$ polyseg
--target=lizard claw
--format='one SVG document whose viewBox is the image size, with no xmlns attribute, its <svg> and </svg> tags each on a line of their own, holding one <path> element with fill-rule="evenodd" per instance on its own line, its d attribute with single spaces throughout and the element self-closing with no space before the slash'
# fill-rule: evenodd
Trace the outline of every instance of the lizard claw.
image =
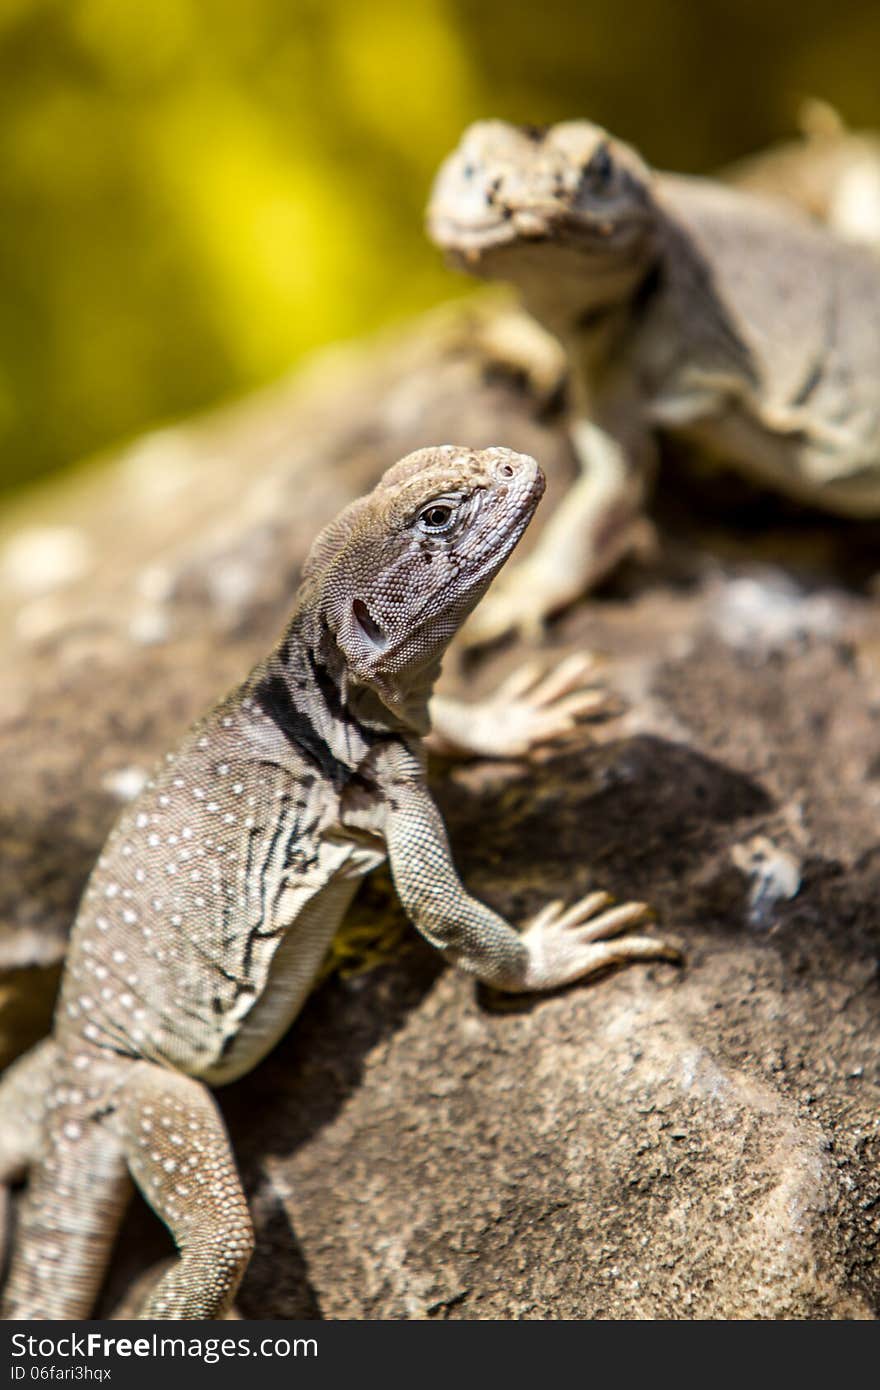
<svg viewBox="0 0 880 1390">
<path fill-rule="evenodd" d="M 558 900 L 548 904 L 533 917 L 520 936 L 529 951 L 529 962 L 524 983 L 526 989 L 544 989 L 556 987 L 593 974 L 613 964 L 623 964 L 631 961 L 661 959 L 681 961 L 681 951 L 674 945 L 661 939 L 644 936 L 621 937 L 630 927 L 646 923 L 654 918 L 653 910 L 646 903 L 632 902 L 614 905 L 614 899 L 606 892 L 594 891 L 567 908 Z"/>
</svg>

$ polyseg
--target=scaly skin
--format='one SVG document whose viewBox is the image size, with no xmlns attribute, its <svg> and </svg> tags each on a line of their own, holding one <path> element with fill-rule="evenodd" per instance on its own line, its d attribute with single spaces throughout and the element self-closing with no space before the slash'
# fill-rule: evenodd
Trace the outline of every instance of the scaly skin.
<svg viewBox="0 0 880 1390">
<path fill-rule="evenodd" d="M 647 915 L 641 903 L 610 909 L 608 896 L 595 893 L 565 912 L 555 903 L 519 932 L 465 890 L 452 863 L 443 822 L 426 785 L 422 736 L 428 729 L 428 702 L 445 648 L 519 540 L 544 490 L 535 460 L 501 448 L 476 452 L 450 446 L 415 453 L 391 469 L 372 493 L 353 504 L 316 540 L 288 627 L 276 647 L 239 687 L 197 723 L 162 763 L 112 831 L 87 886 L 74 928 L 52 1039 L 11 1068 L 0 1090 L 0 1135 L 17 1134 L 0 1153 L 0 1180 L 31 1169 L 3 1308 L 10 1318 L 88 1317 L 133 1180 L 174 1236 L 180 1256 L 149 1293 L 141 1315 L 156 1318 L 214 1318 L 228 1311 L 254 1245 L 251 1222 L 224 1124 L 208 1088 L 243 1076 L 274 1046 L 300 1009 L 359 879 L 387 857 L 400 898 L 414 925 L 457 967 L 503 990 L 551 989 L 616 961 L 675 956 L 670 946 L 645 936 L 606 941 Z M 573 669 L 540 684 L 535 709 L 571 700 Z M 27 1125 L 18 1118 L 25 1095 L 31 1106 Z M 531 675 L 509 692 L 517 700 Z"/>
<path fill-rule="evenodd" d="M 438 173 L 428 212 L 428 231 L 454 264 L 474 275 L 514 282 L 528 311 L 563 344 L 571 370 L 572 439 L 582 472 L 526 562 L 510 569 L 466 628 L 463 639 L 476 644 L 515 628 L 534 634 L 548 615 L 573 601 L 645 537 L 640 511 L 655 462 L 655 435 L 659 431 L 689 439 L 758 481 L 812 506 L 853 517 L 880 517 L 880 261 L 870 251 L 845 243 L 778 203 L 716 182 L 651 172 L 635 151 L 585 120 L 539 130 L 489 120 L 472 126 Z"/>
</svg>

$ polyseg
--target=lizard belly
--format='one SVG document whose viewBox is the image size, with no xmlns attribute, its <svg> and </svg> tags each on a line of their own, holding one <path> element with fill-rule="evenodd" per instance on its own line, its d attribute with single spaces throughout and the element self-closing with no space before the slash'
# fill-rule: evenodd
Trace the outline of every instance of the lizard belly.
<svg viewBox="0 0 880 1390">
<path fill-rule="evenodd" d="M 262 983 L 256 994 L 246 992 L 225 1016 L 214 1057 L 199 1069 L 198 1075 L 213 1086 L 233 1081 L 256 1065 L 284 1035 L 303 1006 L 331 942 L 362 877 L 385 859 L 384 847 L 324 841 L 319 856 L 319 870 L 323 885 L 315 891 L 308 883 L 296 882 L 278 898 L 270 932 L 266 936 L 267 950 L 262 960 L 254 963 Z"/>
<path fill-rule="evenodd" d="M 346 830 L 338 824 L 338 809 L 322 784 L 267 760 L 259 764 L 230 752 L 222 766 L 234 809 L 227 812 L 204 790 L 205 770 L 193 755 L 207 736 L 200 727 L 112 831 L 84 895 L 74 930 L 56 1028 L 118 1053 L 142 1058 L 215 1082 L 242 1074 L 270 1049 L 301 1007 L 328 945 L 360 878 L 385 858 L 384 840 L 369 830 Z M 172 800 L 191 788 L 191 809 L 172 809 Z M 137 837 L 146 831 L 149 854 L 137 851 Z"/>
</svg>

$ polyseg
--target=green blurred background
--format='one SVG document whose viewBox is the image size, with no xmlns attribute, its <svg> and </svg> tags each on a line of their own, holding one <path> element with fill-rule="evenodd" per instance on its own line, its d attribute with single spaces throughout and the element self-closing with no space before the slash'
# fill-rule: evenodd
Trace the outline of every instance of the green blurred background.
<svg viewBox="0 0 880 1390">
<path fill-rule="evenodd" d="M 0 0 L 0 489 L 11 489 L 137 432 L 275 378 L 313 346 L 352 337 L 465 290 L 421 236 L 422 210 L 433 170 L 466 122 L 484 114 L 540 122 L 583 113 L 635 142 L 655 164 L 703 171 L 791 132 L 802 97 L 823 96 L 855 126 L 880 125 L 880 3 L 871 0 L 533 0 Z"/>
</svg>

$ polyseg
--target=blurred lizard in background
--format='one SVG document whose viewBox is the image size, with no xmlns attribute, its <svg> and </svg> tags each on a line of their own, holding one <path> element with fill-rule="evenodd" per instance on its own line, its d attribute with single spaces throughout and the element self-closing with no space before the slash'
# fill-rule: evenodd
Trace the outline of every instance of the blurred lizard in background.
<svg viewBox="0 0 880 1390">
<path fill-rule="evenodd" d="M 515 283 L 526 309 L 563 345 L 569 366 L 572 439 L 582 473 L 546 526 L 531 556 L 502 577 L 461 636 L 474 645 L 515 629 L 534 636 L 545 620 L 602 578 L 644 535 L 643 505 L 655 465 L 657 431 L 681 437 L 796 500 L 843 516 L 880 517 L 880 260 L 871 252 L 843 241 L 783 204 L 710 180 L 652 172 L 635 151 L 588 121 L 573 121 L 541 130 L 488 120 L 470 127 L 438 173 L 428 211 L 428 232 L 455 265 L 475 275 Z"/>
</svg>

